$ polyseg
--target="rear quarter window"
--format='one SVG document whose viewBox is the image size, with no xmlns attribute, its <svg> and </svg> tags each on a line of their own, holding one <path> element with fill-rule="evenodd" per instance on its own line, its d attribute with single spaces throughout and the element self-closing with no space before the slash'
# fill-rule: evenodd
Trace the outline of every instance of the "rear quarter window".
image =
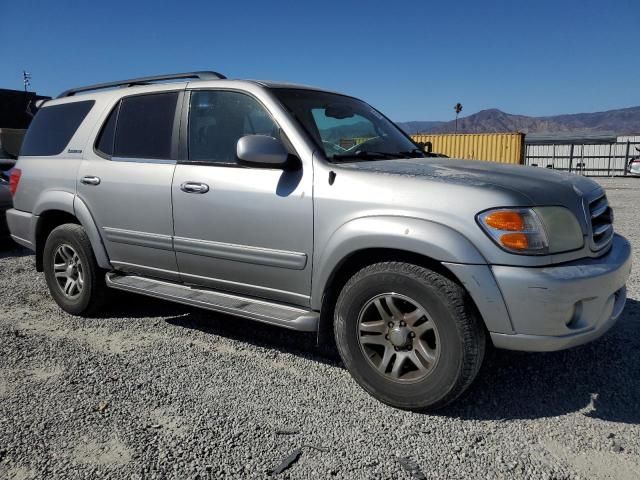
<svg viewBox="0 0 640 480">
<path fill-rule="evenodd" d="M 62 153 L 81 123 L 94 105 L 95 101 L 81 101 L 68 103 L 41 108 L 35 116 L 25 136 L 20 152 L 20 156 L 52 156 Z"/>
<path fill-rule="evenodd" d="M 115 137 L 115 132 L 116 124 L 120 103 L 118 102 L 116 106 L 112 110 L 103 126 L 96 143 L 96 150 L 106 156 L 111 158 L 113 152 Z"/>
</svg>

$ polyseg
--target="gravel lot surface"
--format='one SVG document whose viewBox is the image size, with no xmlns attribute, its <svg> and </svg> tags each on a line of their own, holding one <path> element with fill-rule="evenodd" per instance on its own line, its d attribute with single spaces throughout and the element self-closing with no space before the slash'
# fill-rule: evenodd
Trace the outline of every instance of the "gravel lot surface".
<svg viewBox="0 0 640 480">
<path fill-rule="evenodd" d="M 81 319 L 64 314 L 53 302 L 29 252 L 6 244 L 0 251 L 0 478 L 265 478 L 287 455 L 302 447 L 299 461 L 275 478 L 582 478 L 639 479 L 640 473 L 640 281 L 638 268 L 631 275 L 628 306 L 616 327 L 600 341 L 565 352 L 537 354 L 491 351 L 477 381 L 459 402 L 434 416 L 390 409 L 371 398 L 354 383 L 331 349 L 317 349 L 313 335 L 293 333 L 229 316 L 224 316 L 137 296 L 119 294 L 99 319 Z M 603 180 L 616 213 L 616 229 L 634 242 L 640 238 L 640 179 Z"/>
</svg>

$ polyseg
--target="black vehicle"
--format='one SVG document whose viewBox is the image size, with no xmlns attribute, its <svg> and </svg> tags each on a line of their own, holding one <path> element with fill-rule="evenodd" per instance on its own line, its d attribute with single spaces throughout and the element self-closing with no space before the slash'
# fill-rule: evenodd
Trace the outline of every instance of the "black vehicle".
<svg viewBox="0 0 640 480">
<path fill-rule="evenodd" d="M 9 232 L 6 220 L 6 211 L 12 207 L 12 198 L 10 192 L 9 186 L 9 182 L 5 179 L 3 175 L 0 175 L 0 239 L 4 239 L 9 237 Z"/>
</svg>

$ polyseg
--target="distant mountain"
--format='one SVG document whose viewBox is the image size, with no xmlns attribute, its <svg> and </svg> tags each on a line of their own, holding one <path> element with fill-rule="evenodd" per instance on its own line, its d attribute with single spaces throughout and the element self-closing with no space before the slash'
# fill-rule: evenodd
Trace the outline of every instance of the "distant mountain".
<svg viewBox="0 0 640 480">
<path fill-rule="evenodd" d="M 322 135 L 323 139 L 336 143 L 343 138 L 347 138 L 368 137 L 372 136 L 371 123 L 362 121 L 356 123 L 327 128 L 322 130 Z"/>
<path fill-rule="evenodd" d="M 489 109 L 458 119 L 458 133 L 484 133 L 507 132 L 539 133 L 577 132 L 584 133 L 613 132 L 620 135 L 640 132 L 640 106 L 592 113 L 571 114 L 543 117 L 533 117 L 506 113 L 496 109 Z M 442 122 L 434 121 L 415 121 L 398 123 L 408 134 L 423 133 L 455 133 L 455 121 Z"/>
<path fill-rule="evenodd" d="M 420 132 L 431 132 L 449 123 L 445 121 L 410 121 L 408 122 L 401 122 L 397 124 L 408 133 L 412 134 Z"/>
</svg>

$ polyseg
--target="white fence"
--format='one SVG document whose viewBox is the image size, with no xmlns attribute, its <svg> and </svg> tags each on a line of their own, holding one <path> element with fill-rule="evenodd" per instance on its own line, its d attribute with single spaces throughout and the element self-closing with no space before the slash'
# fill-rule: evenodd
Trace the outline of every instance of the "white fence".
<svg viewBox="0 0 640 480">
<path fill-rule="evenodd" d="M 640 137 L 619 137 L 615 143 L 593 144 L 526 144 L 525 149 L 525 164 L 545 168 L 550 168 L 558 170 L 572 172 L 588 176 L 618 176 L 627 174 L 627 167 L 631 158 L 640 156 Z"/>
</svg>

